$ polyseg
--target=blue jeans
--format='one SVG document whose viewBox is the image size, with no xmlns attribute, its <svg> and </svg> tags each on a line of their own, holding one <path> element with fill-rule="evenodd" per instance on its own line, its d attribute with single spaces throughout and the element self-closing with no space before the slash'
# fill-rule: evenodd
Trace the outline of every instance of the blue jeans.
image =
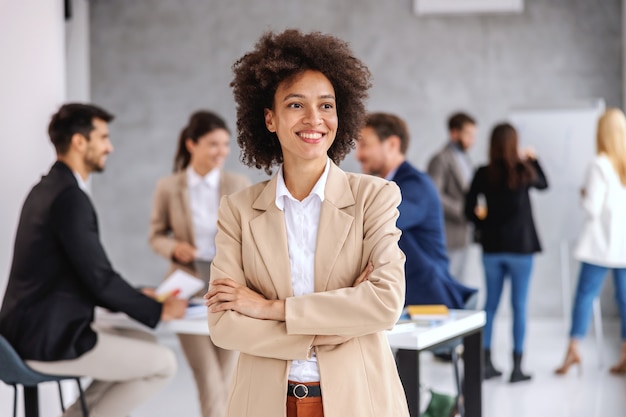
<svg viewBox="0 0 626 417">
<path fill-rule="evenodd" d="M 621 320 L 621 336 L 622 340 L 626 341 L 626 268 L 610 268 L 582 262 L 581 265 L 572 314 L 572 324 L 570 332 L 570 337 L 574 339 L 581 339 L 586 335 L 588 328 L 591 315 L 593 300 L 598 296 L 606 275 L 609 270 L 613 270 L 616 303 L 617 302 Z"/>
<path fill-rule="evenodd" d="M 522 353 L 523 349 L 526 323 L 526 310 L 527 298 L 533 262 L 533 255 L 529 254 L 501 253 L 487 253 L 482 256 L 486 282 L 486 300 L 485 304 L 486 322 L 483 334 L 483 345 L 484 349 L 490 349 L 493 329 L 493 322 L 499 303 L 506 276 L 511 278 L 511 299 L 513 315 L 513 344 L 515 353 Z"/>
</svg>

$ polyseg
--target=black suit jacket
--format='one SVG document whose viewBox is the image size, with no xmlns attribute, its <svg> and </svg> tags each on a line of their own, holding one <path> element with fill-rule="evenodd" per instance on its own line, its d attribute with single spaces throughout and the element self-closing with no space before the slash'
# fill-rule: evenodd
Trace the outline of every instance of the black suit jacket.
<svg viewBox="0 0 626 417">
<path fill-rule="evenodd" d="M 23 206 L 15 241 L 13 261 L 7 288 L 0 313 L 0 333 L 6 337 L 23 359 L 53 361 L 76 358 L 93 348 L 98 337 L 91 327 L 95 306 L 101 306 L 111 310 L 125 312 L 131 317 L 151 327 L 157 326 L 161 313 L 161 305 L 133 288 L 113 269 L 100 242 L 96 213 L 88 195 L 81 190 L 74 175 L 67 165 L 57 161 L 46 176 L 31 190 Z"/>
<path fill-rule="evenodd" d="M 480 167 L 475 174 L 469 191 L 466 196 L 465 211 L 466 216 L 475 224 L 480 237 L 480 242 L 485 253 L 506 253 L 531 254 L 541 251 L 541 246 L 533 218 L 529 190 L 532 187 L 542 190 L 548 187 L 547 179 L 538 161 L 532 160 L 531 164 L 536 174 L 534 182 L 515 189 L 508 189 L 505 185 L 494 186 L 490 184 L 488 174 L 488 166 Z M 477 198 L 481 193 L 486 197 L 487 207 L 487 218 L 479 219 L 473 210 L 477 203 Z"/>
</svg>

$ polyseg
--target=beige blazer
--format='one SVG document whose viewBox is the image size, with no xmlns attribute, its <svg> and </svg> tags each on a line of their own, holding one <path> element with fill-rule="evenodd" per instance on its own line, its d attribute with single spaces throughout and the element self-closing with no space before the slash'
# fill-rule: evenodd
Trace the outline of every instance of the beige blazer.
<svg viewBox="0 0 626 417">
<path fill-rule="evenodd" d="M 229 400 L 228 417 L 285 416 L 287 381 L 291 360 L 306 358 L 315 335 L 338 335 L 352 337 L 349 341 L 336 347 L 324 346 L 316 348 L 320 373 L 325 417 L 403 417 L 409 415 L 405 396 L 384 330 L 393 328 L 404 305 L 404 255 L 398 247 L 400 232 L 395 226 L 401 197 L 398 187 L 392 182 L 366 175 L 346 173 L 333 164 L 330 169 L 321 210 L 315 258 L 315 293 L 293 298 L 284 213 L 275 206 L 276 177 L 222 199 L 218 216 L 217 253 L 211 268 L 211 277 L 229 277 L 261 293 L 268 299 L 286 299 L 286 322 L 253 319 L 235 312 L 210 313 L 208 318 L 211 336 L 216 345 L 241 352 Z M 368 280 L 354 288 L 350 285 L 370 260 L 374 262 L 374 270 Z"/>
<path fill-rule="evenodd" d="M 427 169 L 428 174 L 432 179 L 439 193 L 442 203 L 444 214 L 445 225 L 446 243 L 448 249 L 457 249 L 465 247 L 469 244 L 469 224 L 464 214 L 465 196 L 469 189 L 469 182 L 465 181 L 459 167 L 451 145 L 448 144 L 430 160 Z"/>
<path fill-rule="evenodd" d="M 172 256 L 174 248 L 179 242 L 186 242 L 195 246 L 192 216 L 190 206 L 186 171 L 182 170 L 162 179 L 157 183 L 150 221 L 149 243 L 156 253 L 171 261 L 170 274 L 174 269 L 179 268 L 196 275 L 194 263 L 182 264 L 175 261 Z M 220 175 L 219 192 L 221 197 L 238 191 L 250 185 L 249 179 L 245 176 L 222 171 Z"/>
</svg>

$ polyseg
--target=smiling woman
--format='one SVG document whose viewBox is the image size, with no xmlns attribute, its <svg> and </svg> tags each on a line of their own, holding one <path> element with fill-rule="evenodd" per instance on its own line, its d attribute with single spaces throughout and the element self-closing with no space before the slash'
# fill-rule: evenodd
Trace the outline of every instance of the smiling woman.
<svg viewBox="0 0 626 417">
<path fill-rule="evenodd" d="M 215 241 L 217 213 L 221 196 L 237 191 L 249 185 L 248 178 L 221 170 L 229 151 L 230 133 L 224 120 L 213 112 L 202 110 L 194 113 L 180 133 L 177 152 L 174 159 L 174 174 L 160 180 L 157 186 L 154 199 L 149 240 L 154 251 L 171 262 L 170 272 L 178 268 L 199 277 L 208 283 L 210 263 L 215 255 Z M 178 334 L 179 339 L 194 375 L 198 391 L 202 413 L 202 417 L 223 417 L 225 411 L 228 387 L 236 361 L 236 354 L 222 349 L 214 345 L 208 336 Z"/>
<path fill-rule="evenodd" d="M 408 417 L 407 402 L 384 331 L 396 323 L 404 302 L 404 256 L 398 247 L 399 231 L 395 226 L 400 195 L 397 186 L 382 179 L 344 172 L 336 166 L 350 150 L 363 122 L 370 73 L 341 39 L 319 33 L 303 34 L 293 29 L 279 34 L 267 33 L 261 37 L 254 50 L 235 62 L 233 87 L 237 108 L 238 139 L 244 163 L 270 172 L 274 166 L 280 166 L 274 178 L 222 199 L 219 209 L 216 254 L 211 269 L 211 287 L 205 298 L 210 311 L 208 321 L 213 342 L 220 347 L 241 352 L 229 398 L 228 416 L 246 417 L 259 415 L 297 417 L 345 416 Z"/>
</svg>

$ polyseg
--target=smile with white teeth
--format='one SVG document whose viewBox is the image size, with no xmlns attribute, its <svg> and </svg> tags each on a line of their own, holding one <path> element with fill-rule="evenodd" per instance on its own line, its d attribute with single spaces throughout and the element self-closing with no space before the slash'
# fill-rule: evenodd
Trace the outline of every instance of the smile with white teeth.
<svg viewBox="0 0 626 417">
<path fill-rule="evenodd" d="M 323 136 L 323 134 L 318 132 L 312 133 L 306 133 L 302 132 L 298 134 L 301 138 L 306 139 L 314 140 L 319 139 Z"/>
</svg>

